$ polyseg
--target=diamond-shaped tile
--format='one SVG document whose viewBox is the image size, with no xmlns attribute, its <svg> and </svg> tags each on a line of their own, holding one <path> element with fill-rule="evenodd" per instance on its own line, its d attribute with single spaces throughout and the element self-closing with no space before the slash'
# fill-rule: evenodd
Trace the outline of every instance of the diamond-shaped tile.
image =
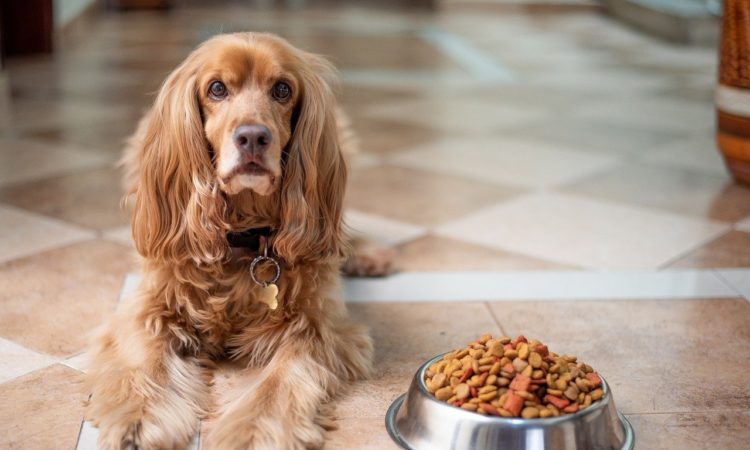
<svg viewBox="0 0 750 450">
<path fill-rule="evenodd" d="M 82 373 L 58 364 L 35 372 L 0 385 L 0 396 L 3 400 L 3 408 L 0 408 L 0 448 L 9 449 L 43 449 L 74 448 L 83 415 L 83 402 L 85 398 L 82 392 Z"/>
<path fill-rule="evenodd" d="M 735 224 L 735 228 L 739 230 L 750 232 L 750 216 L 748 216 Z"/>
<path fill-rule="evenodd" d="M 345 222 L 351 232 L 354 236 L 361 236 L 379 243 L 390 246 L 396 245 L 416 238 L 426 233 L 426 229 L 422 227 L 404 223 L 389 219 L 349 209 L 345 213 Z"/>
<path fill-rule="evenodd" d="M 479 271 L 532 270 L 564 269 L 568 266 L 520 254 L 509 252 L 434 235 L 428 235 L 401 245 L 398 250 L 398 255 L 395 262 L 400 271 Z"/>
<path fill-rule="evenodd" d="M 131 247 L 133 247 L 132 231 L 130 226 L 123 226 L 104 231 L 103 238 Z"/>
<path fill-rule="evenodd" d="M 0 262 L 6 261 L 47 250 L 74 242 L 92 238 L 94 233 L 54 219 L 44 217 L 11 207 L 0 205 L 0 247 L 3 251 L 0 255 Z"/>
<path fill-rule="evenodd" d="M 509 130 L 504 135 L 508 137 L 516 137 L 549 146 L 558 146 L 579 151 L 586 151 L 615 156 L 630 156 L 644 154 L 652 154 L 655 146 L 660 146 L 679 137 L 679 133 L 670 130 L 642 128 L 635 126 L 614 122 L 603 122 L 595 118 L 583 120 L 567 116 L 562 116 L 553 121 L 544 120 Z"/>
<path fill-rule="evenodd" d="M 726 224 L 632 206 L 594 200 L 567 194 L 548 193 L 525 196 L 487 209 L 437 228 L 436 232 L 440 235 L 571 265 L 599 269 L 629 269 L 656 268 L 677 256 L 721 234 L 730 228 Z"/>
<path fill-rule="evenodd" d="M 715 136 L 711 133 L 705 133 L 700 135 L 672 140 L 666 143 L 649 148 L 648 153 L 643 156 L 642 161 L 653 164 L 674 168 L 682 168 L 702 171 L 727 177 L 727 170 L 717 146 Z"/>
<path fill-rule="evenodd" d="M 90 333 L 114 309 L 125 274 L 134 268 L 134 258 L 125 247 L 108 241 L 94 240 L 75 244 L 6 263 L 0 267 L 0 308 L 3 312 L 0 316 L 0 335 L 33 350 L 60 357 L 71 356 L 83 351 Z"/>
<path fill-rule="evenodd" d="M 681 257 L 677 260 L 669 264 L 669 267 L 678 268 L 715 268 L 738 267 L 750 267 L 750 232 L 732 230 Z"/>
<path fill-rule="evenodd" d="M 518 191 L 502 186 L 485 184 L 462 178 L 412 169 L 383 165 L 359 171 L 356 177 L 351 182 L 347 195 L 347 205 L 355 210 L 411 224 L 428 226 L 448 221 L 510 197 Z"/>
<path fill-rule="evenodd" d="M 593 175 L 565 187 L 563 191 L 586 195 L 590 197 L 649 207 L 664 211 L 669 211 L 728 222 L 734 222 L 750 213 L 750 189 L 734 184 L 728 177 L 694 170 L 632 163 L 619 165 L 611 170 Z"/>
<path fill-rule="evenodd" d="M 613 166 L 618 160 L 616 156 L 597 154 L 569 149 L 564 147 L 506 138 L 488 139 L 462 139 L 443 140 L 401 153 L 390 158 L 390 162 L 406 167 L 410 167 L 448 175 L 458 175 L 485 182 L 525 188 L 544 188 L 556 186 Z"/>
<path fill-rule="evenodd" d="M 0 189 L 0 200 L 24 209 L 90 228 L 101 229 L 124 225 L 128 222 L 128 213 L 121 206 L 122 192 L 119 170 L 107 167 L 77 171 L 73 173 L 15 185 Z"/>
<path fill-rule="evenodd" d="M 488 102 L 477 99 L 471 102 L 458 102 L 439 99 L 394 102 L 386 105 L 374 106 L 368 110 L 368 116 L 384 120 L 398 120 L 432 128 L 442 132 L 469 136 L 486 134 L 500 127 L 509 127 L 524 124 L 544 117 L 548 114 L 544 109 L 518 105 L 507 105 L 502 103 Z"/>
<path fill-rule="evenodd" d="M 0 384 L 25 374 L 50 365 L 56 362 L 54 358 L 33 351 L 6 339 L 0 338 Z"/>
<path fill-rule="evenodd" d="M 11 184 L 39 179 L 44 177 L 102 165 L 112 161 L 112 157 L 83 149 L 70 144 L 52 143 L 44 141 L 0 138 L 0 186 L 6 186 Z"/>
</svg>

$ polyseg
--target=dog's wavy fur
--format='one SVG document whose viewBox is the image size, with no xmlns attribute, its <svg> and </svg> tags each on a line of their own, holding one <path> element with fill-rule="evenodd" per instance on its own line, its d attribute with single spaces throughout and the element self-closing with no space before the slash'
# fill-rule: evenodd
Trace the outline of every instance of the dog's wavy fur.
<svg viewBox="0 0 750 450">
<path fill-rule="evenodd" d="M 222 450 L 240 448 L 277 449 L 317 448 L 323 446 L 326 404 L 345 382 L 366 376 L 371 370 L 372 343 L 365 329 L 351 322 L 339 294 L 339 271 L 346 244 L 342 226 L 342 206 L 347 174 L 332 89 L 333 69 L 324 59 L 294 48 L 279 38 L 265 34 L 244 33 L 214 37 L 197 48 L 164 82 L 151 110 L 144 117 L 126 152 L 126 179 L 134 207 L 132 230 L 136 248 L 143 258 L 143 277 L 136 294 L 125 300 L 92 343 L 86 386 L 91 394 L 86 415 L 99 429 L 99 448 L 117 449 L 131 445 L 142 449 L 183 448 L 198 428 L 199 421 L 214 409 L 210 388 L 212 361 L 227 358 L 261 371 L 256 382 L 219 411 L 207 440 L 210 447 Z M 229 48 L 259 65 L 266 56 L 279 61 L 298 83 L 288 142 L 284 148 L 279 189 L 265 196 L 247 189 L 232 195 L 222 192 L 215 171 L 215 150 L 208 142 L 200 99 L 200 80 L 210 59 Z M 283 265 L 276 311 L 270 310 L 258 300 L 259 287 L 252 282 L 247 271 L 254 254 L 233 251 L 227 244 L 226 232 L 270 225 L 276 230 L 272 249 Z"/>
</svg>

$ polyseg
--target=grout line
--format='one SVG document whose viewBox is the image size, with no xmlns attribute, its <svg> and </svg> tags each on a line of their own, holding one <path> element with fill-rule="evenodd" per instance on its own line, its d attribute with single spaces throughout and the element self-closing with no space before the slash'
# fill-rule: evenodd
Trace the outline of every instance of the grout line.
<svg viewBox="0 0 750 450">
<path fill-rule="evenodd" d="M 733 228 L 731 224 L 729 224 L 729 229 L 725 230 L 725 231 L 699 241 L 683 252 L 668 259 L 656 267 L 658 269 L 668 269 L 672 263 L 673 264 L 686 257 L 707 245 L 708 245 L 732 232 Z M 728 224 L 727 222 L 716 222 Z"/>
<path fill-rule="evenodd" d="M 487 56 L 464 39 L 454 34 L 435 28 L 429 28 L 418 33 L 421 38 L 436 48 L 442 53 L 450 58 L 469 72 L 477 79 L 508 82 L 513 80 L 514 78 L 510 70 Z"/>
<path fill-rule="evenodd" d="M 745 298 L 741 291 L 735 287 L 733 283 L 732 283 L 728 280 L 726 278 L 719 270 L 714 269 L 713 272 L 716 277 L 721 281 L 730 289 L 735 292 L 738 296 L 739 297 L 744 298 L 749 301 L 750 301 L 750 299 Z"/>
</svg>

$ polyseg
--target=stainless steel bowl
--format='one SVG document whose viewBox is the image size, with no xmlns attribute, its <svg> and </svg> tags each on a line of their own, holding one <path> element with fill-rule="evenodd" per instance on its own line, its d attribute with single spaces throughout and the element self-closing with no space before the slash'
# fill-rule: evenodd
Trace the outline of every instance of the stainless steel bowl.
<svg viewBox="0 0 750 450">
<path fill-rule="evenodd" d="M 625 417 L 616 410 L 613 398 L 606 382 L 602 376 L 603 398 L 588 408 L 574 414 L 543 419 L 504 418 L 485 416 L 448 405 L 435 399 L 427 390 L 423 382 L 427 367 L 441 359 L 444 355 L 440 355 L 423 364 L 416 373 L 406 394 L 396 399 L 386 413 L 386 427 L 390 435 L 402 448 L 410 450 L 481 450 L 485 449 L 504 450 L 632 450 L 634 445 L 634 436 L 632 427 Z"/>
</svg>

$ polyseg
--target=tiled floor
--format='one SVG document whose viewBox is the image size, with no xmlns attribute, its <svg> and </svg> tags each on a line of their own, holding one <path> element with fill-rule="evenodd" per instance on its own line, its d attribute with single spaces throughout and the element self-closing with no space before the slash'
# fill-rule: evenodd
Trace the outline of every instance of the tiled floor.
<svg viewBox="0 0 750 450">
<path fill-rule="evenodd" d="M 277 12 L 255 10 L 234 4 L 224 7 L 105 15 L 92 22 L 87 39 L 68 44 L 53 56 L 9 60 L 10 102 L 0 114 L 0 448 L 73 448 L 82 417 L 80 381 L 86 336 L 115 306 L 125 274 L 137 270 L 125 214 L 119 208 L 119 179 L 115 166 L 121 145 L 166 74 L 200 41 L 221 30 L 262 30 L 280 33 L 299 46 L 331 56 L 343 79 L 340 99 L 360 138 L 361 157 L 354 167 L 346 217 L 352 229 L 399 248 L 398 268 L 416 281 L 420 272 L 497 272 L 498 286 L 524 290 L 522 279 L 538 284 L 524 292 L 544 292 L 544 300 L 482 292 L 482 296 L 414 302 L 394 289 L 399 278 L 372 283 L 381 300 L 351 304 L 352 315 L 370 326 L 376 341 L 376 377 L 353 387 L 338 403 L 339 429 L 330 434 L 329 448 L 393 448 L 382 423 L 386 407 L 406 387 L 415 368 L 427 357 L 464 344 L 482 332 L 524 334 L 548 341 L 553 348 L 580 355 L 610 379 L 619 406 L 635 425 L 638 449 L 740 449 L 750 440 L 750 332 L 750 259 L 750 189 L 732 184 L 714 147 L 712 97 L 716 60 L 713 49 L 673 47 L 619 25 L 589 7 L 563 12 L 450 12 L 420 13 L 352 8 Z M 585 286 L 566 287 L 574 281 L 602 290 L 601 298 L 568 299 L 565 292 L 585 292 Z M 560 296 L 542 289 L 560 285 Z M 634 291 L 632 300 L 615 294 Z M 602 278 L 575 278 L 582 273 Z"/>
</svg>

